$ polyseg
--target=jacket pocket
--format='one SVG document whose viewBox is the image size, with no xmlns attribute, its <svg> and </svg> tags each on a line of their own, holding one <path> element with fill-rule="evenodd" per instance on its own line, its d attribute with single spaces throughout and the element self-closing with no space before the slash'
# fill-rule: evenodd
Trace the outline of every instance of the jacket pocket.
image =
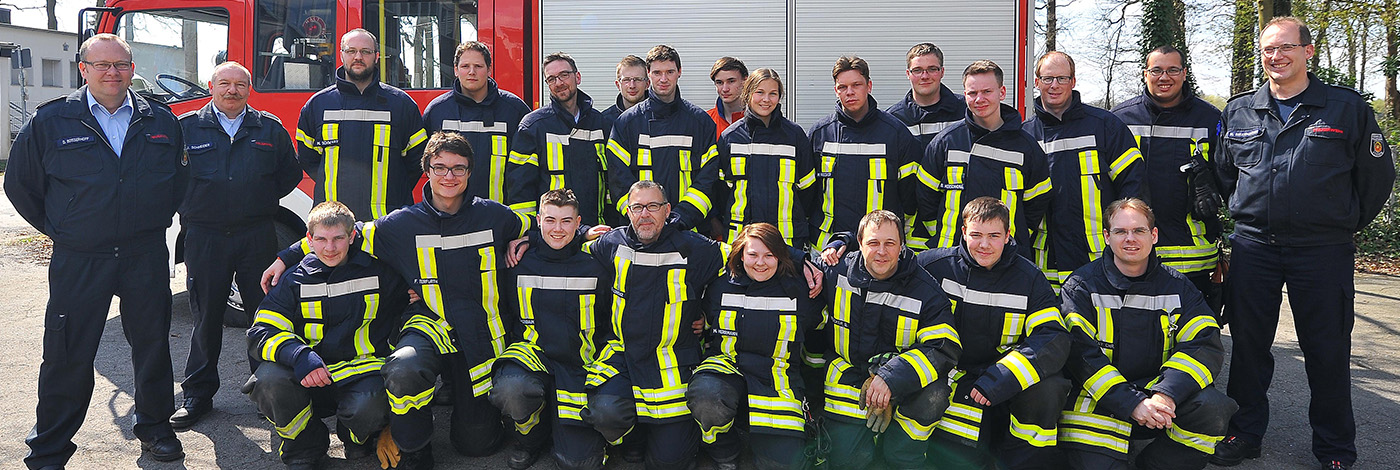
<svg viewBox="0 0 1400 470">
<path fill-rule="evenodd" d="M 1345 135 L 1341 130 L 1323 126 L 1317 126 L 1304 130 L 1304 140 L 1301 147 L 1304 161 L 1309 164 L 1327 167 L 1342 167 L 1350 160 Z"/>
<path fill-rule="evenodd" d="M 1239 167 L 1252 167 L 1262 161 L 1264 153 L 1268 151 L 1264 141 L 1265 128 L 1260 127 L 1235 129 L 1225 132 L 1224 141 L 1231 155 L 1234 166 Z"/>
</svg>

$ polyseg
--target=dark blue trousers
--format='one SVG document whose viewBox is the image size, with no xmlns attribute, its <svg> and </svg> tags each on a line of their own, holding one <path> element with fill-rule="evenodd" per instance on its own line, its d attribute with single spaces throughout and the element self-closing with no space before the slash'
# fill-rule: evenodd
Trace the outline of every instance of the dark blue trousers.
<svg viewBox="0 0 1400 470">
<path fill-rule="evenodd" d="M 186 378 L 181 384 L 185 397 L 212 399 L 219 387 L 218 363 L 222 346 L 222 323 L 231 283 L 236 280 L 246 314 L 251 318 L 264 298 L 259 279 L 262 272 L 276 255 L 275 230 L 269 223 L 233 230 L 221 230 L 192 226 L 187 229 L 185 240 L 185 262 L 188 274 L 187 287 L 193 324 L 190 350 L 184 373 Z M 249 373 L 253 371 L 256 363 L 249 361 Z"/>
</svg>

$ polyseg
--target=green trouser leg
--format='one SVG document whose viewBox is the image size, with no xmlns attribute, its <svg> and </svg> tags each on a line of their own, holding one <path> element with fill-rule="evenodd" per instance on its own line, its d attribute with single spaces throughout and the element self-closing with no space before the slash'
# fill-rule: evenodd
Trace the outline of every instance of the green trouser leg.
<svg viewBox="0 0 1400 470">
<path fill-rule="evenodd" d="M 937 468 L 941 470 L 990 470 L 995 469 L 996 465 L 989 448 L 985 444 L 979 443 L 977 447 L 936 435 L 928 440 L 927 462 L 937 462 Z"/>
<path fill-rule="evenodd" d="M 917 469 L 924 469 L 925 455 L 928 444 L 927 439 L 917 439 L 910 435 L 897 423 L 889 425 L 891 426 L 878 438 L 883 459 L 890 469 L 894 470 Z"/>
<path fill-rule="evenodd" d="M 873 459 L 875 444 L 875 434 L 862 423 L 852 422 L 842 418 L 834 418 L 829 413 L 823 423 L 826 433 L 825 439 L 829 439 L 829 457 L 825 464 L 825 468 L 847 470 L 858 470 L 864 468 Z"/>
</svg>

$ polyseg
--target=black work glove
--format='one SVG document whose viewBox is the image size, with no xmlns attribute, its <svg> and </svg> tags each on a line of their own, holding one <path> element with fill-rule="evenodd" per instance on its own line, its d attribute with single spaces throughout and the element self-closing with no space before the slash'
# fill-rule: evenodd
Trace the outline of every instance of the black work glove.
<svg viewBox="0 0 1400 470">
<path fill-rule="evenodd" d="M 1190 163 L 1182 168 L 1187 177 L 1187 182 L 1192 198 L 1192 212 L 1198 220 L 1207 221 L 1216 220 L 1219 216 L 1219 211 L 1223 203 L 1215 178 L 1208 164 L 1198 153 L 1192 158 Z"/>
</svg>

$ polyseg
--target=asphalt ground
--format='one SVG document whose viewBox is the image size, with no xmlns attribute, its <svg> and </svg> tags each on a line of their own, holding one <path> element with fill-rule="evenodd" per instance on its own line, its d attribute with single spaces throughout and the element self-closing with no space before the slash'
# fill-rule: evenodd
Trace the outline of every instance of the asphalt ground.
<svg viewBox="0 0 1400 470">
<path fill-rule="evenodd" d="M 248 370 L 243 329 L 226 328 L 220 367 L 223 377 L 213 412 L 188 431 L 178 433 L 187 455 L 181 462 L 161 463 L 143 455 L 133 433 L 133 377 L 128 346 L 124 338 L 115 300 L 110 311 L 95 365 L 96 385 L 85 423 L 75 439 L 79 448 L 68 469 L 259 469 L 282 468 L 275 452 L 276 436 L 269 423 L 257 417 L 253 403 L 238 391 Z M 0 323 L 0 402 L 9 405 L 0 408 L 0 469 L 18 469 L 28 450 L 23 441 L 33 427 L 44 309 L 47 298 L 47 244 L 16 215 L 7 197 L 0 197 Z M 1356 316 L 1351 367 L 1360 459 L 1355 469 L 1400 469 L 1400 370 L 1400 287 L 1400 277 L 1371 274 L 1356 274 Z M 1310 450 L 1310 431 L 1306 421 L 1308 396 L 1301 353 L 1286 302 L 1273 351 L 1276 361 L 1274 384 L 1269 394 L 1272 402 L 1271 423 L 1261 457 L 1233 468 L 1244 470 L 1284 470 L 1317 468 Z M 188 352 L 191 321 L 182 265 L 171 282 L 174 309 L 170 339 L 174 371 L 180 376 Z M 437 431 L 433 444 L 439 468 L 505 469 L 504 452 L 485 458 L 466 458 L 455 453 L 446 437 L 447 408 L 437 406 Z M 374 458 L 346 461 L 339 441 L 334 436 L 325 468 L 364 470 L 380 468 Z M 642 468 L 614 458 L 607 467 L 617 469 Z M 1229 362 L 1215 385 L 1224 390 Z M 553 468 L 546 458 L 533 468 Z M 1231 334 L 1227 326 L 1224 337 L 1228 352 Z"/>
</svg>

